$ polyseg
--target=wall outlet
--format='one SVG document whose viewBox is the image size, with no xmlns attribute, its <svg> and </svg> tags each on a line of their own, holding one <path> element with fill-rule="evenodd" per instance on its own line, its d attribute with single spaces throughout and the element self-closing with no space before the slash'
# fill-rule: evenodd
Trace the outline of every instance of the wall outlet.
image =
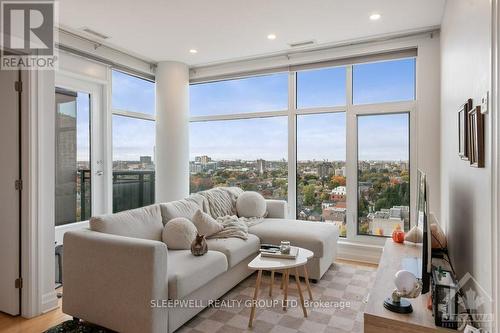
<svg viewBox="0 0 500 333">
<path fill-rule="evenodd" d="M 464 333 L 480 333 L 480 329 L 474 327 L 468 324 L 465 328 L 464 331 Z"/>
<path fill-rule="evenodd" d="M 487 91 L 485 95 L 481 98 L 481 113 L 484 114 L 488 113 L 489 105 L 489 92 Z"/>
</svg>

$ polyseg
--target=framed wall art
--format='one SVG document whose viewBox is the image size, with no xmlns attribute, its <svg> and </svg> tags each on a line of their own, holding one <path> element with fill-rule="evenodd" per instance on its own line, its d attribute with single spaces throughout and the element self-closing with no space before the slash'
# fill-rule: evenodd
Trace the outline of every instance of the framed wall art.
<svg viewBox="0 0 500 333">
<path fill-rule="evenodd" d="M 468 146 L 468 152 L 470 164 L 472 167 L 476 167 L 480 168 L 484 167 L 484 129 L 483 114 L 481 114 L 481 110 L 480 106 L 477 106 L 468 111 Z"/>
<path fill-rule="evenodd" d="M 472 109 L 472 99 L 468 99 L 466 103 L 462 104 L 458 112 L 458 118 L 459 154 L 460 158 L 464 160 L 469 160 L 468 133 L 468 111 Z"/>
</svg>

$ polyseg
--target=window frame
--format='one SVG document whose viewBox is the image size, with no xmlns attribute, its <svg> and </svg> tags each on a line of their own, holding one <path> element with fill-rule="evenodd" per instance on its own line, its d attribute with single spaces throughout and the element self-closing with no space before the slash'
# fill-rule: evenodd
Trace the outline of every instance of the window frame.
<svg viewBox="0 0 500 333">
<path fill-rule="evenodd" d="M 346 200 L 347 212 L 346 216 L 347 236 L 341 240 L 345 242 L 360 243 L 371 245 L 384 245 L 386 238 L 369 235 L 358 235 L 357 187 L 358 143 L 357 115 L 369 115 L 403 113 L 409 113 L 409 143 L 410 149 L 409 156 L 410 178 L 410 229 L 414 224 L 414 216 L 415 184 L 417 165 L 417 151 L 416 147 L 417 137 L 417 123 L 418 79 L 417 74 L 418 56 L 403 56 L 395 58 L 388 53 L 387 57 L 381 56 L 375 60 L 370 57 L 357 57 L 354 62 L 313 66 L 315 68 L 345 67 L 346 104 L 341 106 L 303 108 L 297 109 L 297 73 L 302 68 L 292 68 L 282 69 L 272 72 L 253 74 L 260 76 L 288 71 L 288 110 L 203 116 L 189 116 L 189 122 L 204 122 L 209 121 L 260 118 L 282 116 L 288 116 L 288 217 L 296 219 L 297 191 L 297 116 L 301 115 L 346 112 L 346 176 L 347 196 Z M 415 73 L 415 99 L 408 101 L 388 102 L 369 104 L 353 104 L 353 64 L 386 61 L 408 58 L 415 59 L 414 69 Z M 214 82 L 232 79 L 226 75 L 219 80 L 196 80 L 190 84 L 202 84 L 206 82 Z M 312 69 L 307 64 L 303 69 Z M 237 79 L 242 75 L 231 77 Z"/>
<path fill-rule="evenodd" d="M 115 108 L 113 106 L 113 71 L 116 71 L 134 78 L 151 82 L 155 84 L 155 106 L 156 104 L 156 81 L 149 78 L 144 77 L 114 68 L 110 68 L 109 71 L 109 110 L 110 110 L 108 119 L 109 127 L 108 135 L 107 139 L 109 143 L 109 151 L 107 155 L 110 161 L 108 171 L 109 169 L 109 175 L 107 179 L 109 191 L 108 190 L 107 196 L 109 203 L 107 207 L 108 212 L 113 212 L 114 203 L 113 196 L 113 166 L 114 162 L 113 153 L 113 116 L 119 116 L 131 119 L 135 119 L 156 122 L 156 106 L 155 109 L 155 114 L 153 115 L 146 113 L 133 111 L 125 109 Z M 155 165 L 155 173 L 156 171 L 156 163 Z"/>
</svg>

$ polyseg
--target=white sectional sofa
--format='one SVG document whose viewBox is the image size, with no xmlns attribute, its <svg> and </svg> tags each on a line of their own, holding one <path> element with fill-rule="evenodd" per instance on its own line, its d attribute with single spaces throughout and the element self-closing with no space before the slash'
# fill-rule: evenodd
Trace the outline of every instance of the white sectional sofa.
<svg viewBox="0 0 500 333">
<path fill-rule="evenodd" d="M 64 283 L 63 312 L 70 315 L 119 332 L 173 332 L 203 309 L 208 301 L 218 299 L 253 272 L 246 266 L 258 253 L 261 242 L 278 244 L 282 240 L 289 240 L 291 244 L 313 250 L 314 256 L 308 264 L 309 278 L 319 280 L 335 259 L 338 228 L 329 223 L 298 221 L 286 218 L 286 201 L 267 200 L 267 216 L 262 223 L 250 227 L 247 241 L 236 238 L 207 240 L 209 252 L 199 257 L 193 256 L 189 250 L 170 250 L 161 240 L 163 225 L 173 218 L 192 214 L 192 203 L 197 200 L 185 200 L 155 205 L 91 219 L 89 230 L 67 232 L 64 237 L 64 256 L 63 269 Z M 195 303 L 175 304 L 174 300 L 181 301 L 191 300 Z"/>
</svg>

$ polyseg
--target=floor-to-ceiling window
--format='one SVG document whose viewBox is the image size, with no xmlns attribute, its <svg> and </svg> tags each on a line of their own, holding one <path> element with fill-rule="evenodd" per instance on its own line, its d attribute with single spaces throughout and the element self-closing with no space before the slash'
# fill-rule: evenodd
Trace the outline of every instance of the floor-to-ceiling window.
<svg viewBox="0 0 500 333">
<path fill-rule="evenodd" d="M 267 198 L 286 199 L 288 188 L 288 136 L 287 119 L 288 99 L 288 73 L 280 73 L 269 75 L 191 85 L 190 96 L 190 112 L 192 121 L 190 127 L 190 191 L 195 192 L 218 186 L 238 186 L 246 190 L 258 191 Z"/>
<path fill-rule="evenodd" d="M 415 58 L 360 64 L 353 65 L 352 88 L 354 111 L 359 104 L 359 110 L 365 111 L 356 113 L 357 143 L 357 235 L 390 236 L 395 229 L 409 230 L 411 213 L 410 208 L 410 110 L 406 110 L 402 107 L 388 111 L 387 107 L 399 102 L 415 101 Z"/>
<path fill-rule="evenodd" d="M 113 212 L 117 212 L 147 205 L 154 203 L 155 181 L 154 149 L 155 141 L 155 83 L 151 81 L 118 71 L 113 69 L 112 74 L 112 120 L 113 190 Z"/>
<path fill-rule="evenodd" d="M 297 165 L 296 176 L 296 215 L 298 219 L 305 220 L 330 222 L 339 225 L 341 237 L 346 235 L 346 158 L 346 66 L 299 71 L 296 74 L 296 143 Z"/>
<path fill-rule="evenodd" d="M 338 224 L 341 237 L 352 239 L 369 236 L 389 236 L 395 228 L 408 229 L 411 222 L 411 157 L 414 150 L 410 139 L 416 110 L 415 74 L 416 56 L 398 58 L 393 55 L 387 57 L 356 58 L 352 65 L 345 61 L 340 64 L 311 64 L 293 67 L 287 72 L 202 83 L 191 84 L 190 171 L 190 191 L 195 192 L 217 186 L 239 186 L 244 189 L 258 191 L 268 198 L 280 198 L 288 200 L 292 213 L 298 219 Z"/>
</svg>

